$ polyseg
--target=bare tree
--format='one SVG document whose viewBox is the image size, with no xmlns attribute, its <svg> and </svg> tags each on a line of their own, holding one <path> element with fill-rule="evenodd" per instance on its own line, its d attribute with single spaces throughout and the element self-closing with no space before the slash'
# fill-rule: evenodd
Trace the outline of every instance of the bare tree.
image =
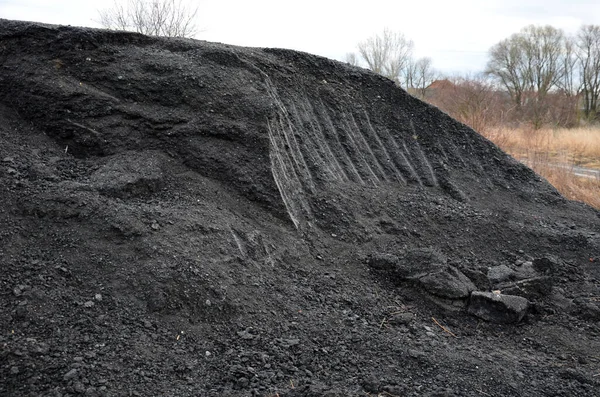
<svg viewBox="0 0 600 397">
<path fill-rule="evenodd" d="M 487 73 L 495 78 L 510 94 L 516 106 L 520 109 L 526 104 L 530 120 L 536 128 L 540 127 L 544 117 L 549 111 L 546 101 L 546 97 L 551 90 L 560 86 L 566 72 L 565 65 L 566 44 L 567 40 L 562 30 L 549 26 L 536 26 L 530 25 L 517 33 L 495 45 L 490 50 L 490 59 L 487 66 Z"/>
<path fill-rule="evenodd" d="M 523 101 L 523 94 L 525 91 L 529 73 L 524 53 L 521 48 L 522 44 L 522 39 L 519 35 L 515 34 L 493 46 L 490 50 L 490 59 L 487 65 L 486 73 L 491 76 L 495 77 L 500 84 L 508 91 L 517 108 L 521 106 Z"/>
<path fill-rule="evenodd" d="M 407 65 L 411 58 L 414 45 L 412 41 L 408 39 L 401 33 L 392 31 L 385 28 L 381 35 L 376 35 L 358 44 L 359 54 L 366 63 L 368 68 L 377 73 L 389 78 L 400 85 L 400 78 L 401 72 Z"/>
<path fill-rule="evenodd" d="M 565 52 L 565 36 L 562 30 L 549 26 L 537 27 L 532 25 L 527 27 L 522 30 L 523 42 L 526 59 L 528 60 L 529 72 L 528 88 L 532 91 L 537 92 L 537 97 L 541 99 L 555 86 L 562 77 L 564 72 L 563 63 L 563 59 Z"/>
<path fill-rule="evenodd" d="M 196 18 L 199 9 L 187 6 L 182 0 L 129 0 L 124 6 L 116 0 L 112 8 L 100 11 L 100 23 L 107 28 L 117 30 L 129 30 L 148 35 L 156 36 L 179 37 L 192 37 L 197 33 Z"/>
<path fill-rule="evenodd" d="M 424 99 L 427 93 L 428 87 L 437 79 L 439 74 L 433 67 L 432 60 L 428 57 L 424 57 L 410 63 L 413 65 L 409 69 L 413 73 L 413 77 L 411 79 L 411 86 L 420 98 Z"/>
<path fill-rule="evenodd" d="M 415 85 L 416 75 L 417 74 L 416 70 L 417 66 L 415 60 L 411 57 L 408 61 L 404 67 L 401 72 L 401 86 L 410 93 L 415 89 Z"/>
<path fill-rule="evenodd" d="M 356 53 L 351 52 L 346 54 L 345 59 L 346 63 L 353 66 L 359 66 L 359 59 Z"/>
<path fill-rule="evenodd" d="M 562 76 L 557 83 L 557 88 L 567 96 L 574 96 L 578 95 L 581 89 L 581 81 L 578 69 L 578 57 L 576 44 L 574 37 L 567 37 L 565 40 L 564 53 L 562 61 L 562 70 L 560 74 Z"/>
<path fill-rule="evenodd" d="M 581 91 L 583 99 L 584 115 L 588 120 L 597 120 L 600 115 L 599 96 L 600 98 L 600 26 L 596 25 L 583 25 L 579 31 L 576 40 L 576 49 L 582 87 Z"/>
</svg>

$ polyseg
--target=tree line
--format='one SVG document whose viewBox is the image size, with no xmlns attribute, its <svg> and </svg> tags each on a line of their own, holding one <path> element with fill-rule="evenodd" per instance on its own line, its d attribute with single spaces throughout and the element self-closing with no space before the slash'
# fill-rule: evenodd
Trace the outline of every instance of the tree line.
<svg viewBox="0 0 600 397">
<path fill-rule="evenodd" d="M 531 25 L 492 46 L 489 50 L 486 68 L 480 75 L 446 77 L 434 69 L 430 58 L 415 59 L 413 55 L 414 43 L 402 34 L 385 29 L 382 34 L 375 35 L 357 45 L 358 53 L 347 54 L 346 61 L 354 65 L 363 64 L 368 68 L 391 79 L 414 95 L 429 101 L 462 121 L 469 119 L 476 124 L 495 122 L 528 123 L 535 129 L 545 125 L 572 126 L 585 122 L 600 122 L 600 25 L 583 25 L 575 35 L 567 35 L 560 29 L 550 26 L 535 26 Z M 437 80 L 437 85 L 431 84 Z"/>
</svg>

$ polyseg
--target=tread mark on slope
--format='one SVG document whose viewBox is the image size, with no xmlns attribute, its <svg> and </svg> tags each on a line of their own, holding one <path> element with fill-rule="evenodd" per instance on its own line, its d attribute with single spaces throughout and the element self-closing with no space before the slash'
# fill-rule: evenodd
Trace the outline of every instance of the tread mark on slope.
<svg viewBox="0 0 600 397">
<path fill-rule="evenodd" d="M 322 143 L 317 136 L 312 119 L 315 115 L 310 115 L 305 109 L 299 110 L 295 103 L 290 104 L 293 117 L 303 133 L 300 148 L 304 156 L 307 160 L 307 166 L 316 168 L 319 174 L 323 173 L 326 180 L 337 180 L 337 175 L 334 163 L 329 159 L 323 151 Z M 308 123 L 310 127 L 306 127 Z"/>
<path fill-rule="evenodd" d="M 384 169 L 391 173 L 391 176 L 395 178 L 398 183 L 406 184 L 406 182 L 398 169 L 394 160 L 390 154 L 386 147 L 387 141 L 385 145 L 382 139 L 389 138 L 389 134 L 386 129 L 382 129 L 380 133 L 374 128 L 368 115 L 366 111 L 364 113 L 364 117 L 366 121 L 368 129 L 367 129 L 371 134 L 378 144 L 381 152 L 385 158 L 385 162 L 381 165 Z"/>
<path fill-rule="evenodd" d="M 244 242 L 237 231 L 235 230 L 230 226 L 229 227 L 230 231 L 241 255 L 244 259 L 248 257 L 248 253 Z"/>
<path fill-rule="evenodd" d="M 368 158 L 371 161 L 366 161 L 367 157 L 365 157 L 365 160 L 372 173 L 376 176 L 376 183 L 382 180 L 387 181 L 387 177 L 385 172 L 383 168 L 369 143 L 365 138 L 365 134 L 358 125 L 352 113 L 348 112 L 347 114 L 349 118 L 351 123 L 350 127 L 357 138 L 360 145 L 359 150 L 364 153 L 367 153 Z M 372 163 L 374 167 L 371 166 Z"/>
<path fill-rule="evenodd" d="M 423 184 L 422 180 L 419 174 L 415 168 L 414 163 L 412 159 L 411 153 L 407 146 L 405 141 L 400 142 L 402 146 L 402 150 L 399 151 L 406 160 L 407 165 L 409 166 L 412 173 L 415 177 L 417 182 L 422 186 Z"/>
<path fill-rule="evenodd" d="M 280 131 L 282 134 L 286 144 L 284 147 L 289 154 L 293 161 L 294 166 L 298 174 L 302 177 L 300 181 L 303 185 L 307 185 L 308 189 L 313 193 L 315 192 L 315 187 L 312 175 L 306 162 L 296 138 L 296 132 L 293 124 L 289 117 L 289 113 L 281 101 L 277 98 L 281 112 L 279 116 L 281 126 Z"/>
<path fill-rule="evenodd" d="M 361 179 L 366 182 L 371 182 L 374 186 L 378 186 L 379 179 L 369 164 L 364 154 L 364 150 L 362 150 L 359 143 L 360 139 L 357 137 L 357 133 L 353 127 L 349 123 L 347 114 L 343 113 L 341 116 L 345 125 L 345 129 L 346 133 L 345 137 L 348 141 L 348 144 L 344 146 L 348 152 L 349 156 L 356 168 L 358 172 L 362 174 Z"/>
<path fill-rule="evenodd" d="M 281 152 L 281 142 L 277 140 L 273 127 L 268 122 L 268 129 L 270 144 L 270 149 L 271 171 L 275 182 L 287 212 L 294 225 L 297 229 L 312 218 L 310 208 L 304 197 L 304 191 L 298 177 L 290 163 L 289 156 L 287 163 Z"/>
<path fill-rule="evenodd" d="M 344 172 L 350 180 L 357 183 L 364 184 L 365 182 L 348 152 L 347 147 L 341 142 L 340 137 L 329 115 L 324 113 L 322 109 L 326 109 L 321 99 L 318 108 L 320 111 L 319 115 L 324 122 L 325 122 L 324 129 L 321 130 L 327 142 L 327 132 L 329 136 L 329 141 L 334 142 L 337 147 L 341 157 L 341 162 L 346 166 L 346 170 L 343 170 Z"/>
<path fill-rule="evenodd" d="M 425 167 L 428 171 L 429 175 L 425 177 L 427 182 L 425 185 L 435 187 L 439 185 L 438 184 L 433 168 L 425 155 L 424 151 L 421 148 L 419 143 L 417 141 L 416 146 L 416 150 L 421 162 Z"/>
<path fill-rule="evenodd" d="M 418 141 L 418 135 L 412 119 L 409 122 L 410 130 L 412 134 L 415 138 L 413 144 L 414 150 L 419 168 L 420 173 L 422 177 L 425 181 L 424 185 L 429 186 L 437 186 L 437 180 L 434 173 L 433 169 L 430 163 L 424 153 Z"/>
<path fill-rule="evenodd" d="M 350 180 L 343 167 L 333 153 L 330 146 L 329 141 L 325 135 L 314 109 L 306 97 L 300 104 L 308 117 L 308 121 L 313 132 L 313 135 L 319 142 L 318 148 L 322 153 L 323 158 L 329 160 L 333 169 L 333 172 L 337 180 L 348 181 Z"/>
</svg>

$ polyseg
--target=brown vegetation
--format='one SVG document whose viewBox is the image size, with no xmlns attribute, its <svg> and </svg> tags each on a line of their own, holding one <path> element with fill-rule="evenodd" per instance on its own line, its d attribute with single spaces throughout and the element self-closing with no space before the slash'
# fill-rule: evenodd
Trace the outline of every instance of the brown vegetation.
<svg viewBox="0 0 600 397">
<path fill-rule="evenodd" d="M 600 178 L 578 177 L 573 171 L 573 167 L 600 169 L 600 127 L 572 127 L 579 123 L 579 113 L 577 109 L 578 98 L 559 93 L 553 93 L 546 95 L 544 103 L 533 101 L 519 108 L 512 103 L 508 95 L 494 87 L 493 83 L 483 77 L 471 77 L 440 80 L 431 85 L 424 99 L 480 133 L 514 157 L 524 162 L 551 183 L 566 197 L 600 208 Z M 572 128 L 551 128 L 550 125 L 571 126 Z M 541 125 L 530 120 L 543 120 Z"/>
<path fill-rule="evenodd" d="M 581 167 L 593 169 L 600 169 L 600 128 L 556 129 L 547 128 L 539 130 L 527 129 L 492 128 L 484 131 L 483 135 L 494 142 L 511 155 L 527 164 L 537 173 L 545 178 L 552 184 L 564 195 L 570 199 L 584 202 L 600 210 L 600 177 L 583 177 L 576 175 L 574 167 Z"/>
</svg>

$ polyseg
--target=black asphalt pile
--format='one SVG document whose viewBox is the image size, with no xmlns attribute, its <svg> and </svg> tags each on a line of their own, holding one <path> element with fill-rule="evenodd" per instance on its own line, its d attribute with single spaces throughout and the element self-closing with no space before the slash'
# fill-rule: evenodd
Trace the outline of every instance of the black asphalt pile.
<svg viewBox="0 0 600 397">
<path fill-rule="evenodd" d="M 600 212 L 563 198 L 549 184 L 470 129 L 371 72 L 316 56 L 287 50 L 237 47 L 192 40 L 152 38 L 136 34 L 0 20 L 0 396 L 419 396 L 600 395 Z"/>
</svg>

